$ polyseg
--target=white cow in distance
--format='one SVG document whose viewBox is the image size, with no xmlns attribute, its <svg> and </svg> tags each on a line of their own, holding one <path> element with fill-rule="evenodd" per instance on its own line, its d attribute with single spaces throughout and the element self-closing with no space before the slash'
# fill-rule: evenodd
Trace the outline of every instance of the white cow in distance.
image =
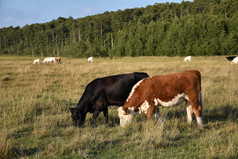
<svg viewBox="0 0 238 159">
<path fill-rule="evenodd" d="M 35 59 L 33 62 L 33 64 L 40 64 L 40 59 Z"/>
<path fill-rule="evenodd" d="M 48 57 L 44 59 L 43 62 L 44 63 L 52 63 L 52 62 L 56 63 L 56 58 L 54 57 Z"/>
<path fill-rule="evenodd" d="M 238 57 L 236 57 L 230 62 L 233 64 L 238 64 Z"/>
<path fill-rule="evenodd" d="M 192 61 L 192 57 L 190 56 L 188 56 L 184 58 L 185 63 L 187 61 L 190 61 L 188 62 Z"/>
<path fill-rule="evenodd" d="M 93 60 L 93 57 L 89 57 L 88 60 L 88 62 L 93 62 L 94 58 Z"/>
</svg>

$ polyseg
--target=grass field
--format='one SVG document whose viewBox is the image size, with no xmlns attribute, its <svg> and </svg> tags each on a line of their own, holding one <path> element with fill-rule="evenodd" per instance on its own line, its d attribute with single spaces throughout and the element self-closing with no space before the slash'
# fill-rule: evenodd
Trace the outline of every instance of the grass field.
<svg viewBox="0 0 238 159">
<path fill-rule="evenodd" d="M 183 57 L 128 57 L 115 59 L 101 58 L 96 58 L 94 62 L 88 64 L 87 59 L 75 59 L 63 58 L 61 64 L 48 64 L 32 65 L 33 57 L 0 56 L 0 158 L 119 158 L 201 158 L 238 158 L 238 65 L 232 65 L 223 57 L 194 57 L 192 62 L 183 63 Z M 185 105 L 181 105 L 173 108 L 160 108 L 161 114 L 161 122 L 154 123 L 154 121 L 147 122 L 145 115 L 137 115 L 129 125 L 124 128 L 119 127 L 119 119 L 117 115 L 117 107 L 113 106 L 109 107 L 109 125 L 104 125 L 104 118 L 102 112 L 99 116 L 96 128 L 92 128 L 90 124 L 92 114 L 88 114 L 84 128 L 76 128 L 72 126 L 72 122 L 70 116 L 69 107 L 75 107 L 83 92 L 87 84 L 92 80 L 99 77 L 123 73 L 139 72 L 141 71 L 146 72 L 151 76 L 182 71 L 188 69 L 196 69 L 200 71 L 202 75 L 202 89 L 205 111 L 205 125 L 204 129 L 200 129 L 196 126 L 196 122 L 194 119 L 192 126 L 187 126 Z"/>
</svg>

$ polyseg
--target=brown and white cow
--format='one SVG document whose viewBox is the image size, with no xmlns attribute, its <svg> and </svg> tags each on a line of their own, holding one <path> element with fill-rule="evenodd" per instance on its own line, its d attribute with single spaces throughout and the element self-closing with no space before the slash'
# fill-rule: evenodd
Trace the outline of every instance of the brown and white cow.
<svg viewBox="0 0 238 159">
<path fill-rule="evenodd" d="M 202 127 L 203 104 L 202 100 L 201 85 L 201 75 L 199 71 L 195 70 L 188 70 L 183 72 L 164 75 L 155 76 L 150 78 L 143 79 L 133 86 L 132 90 L 128 98 L 123 107 L 118 108 L 118 113 L 120 120 L 120 125 L 123 126 L 131 121 L 132 117 L 137 113 L 145 112 L 147 115 L 147 120 L 150 120 L 154 113 L 158 119 L 159 115 L 159 110 L 157 106 L 170 107 L 178 105 L 186 101 L 187 119 L 190 125 L 192 121 L 193 112 L 195 115 L 197 120 L 197 124 Z"/>
<path fill-rule="evenodd" d="M 55 58 L 56 62 L 61 62 L 61 57 L 57 57 Z"/>
</svg>

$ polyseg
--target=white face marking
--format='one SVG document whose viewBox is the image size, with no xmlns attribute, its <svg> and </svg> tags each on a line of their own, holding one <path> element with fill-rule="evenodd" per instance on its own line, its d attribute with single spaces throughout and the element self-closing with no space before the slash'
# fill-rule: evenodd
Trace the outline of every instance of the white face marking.
<svg viewBox="0 0 238 159">
<path fill-rule="evenodd" d="M 135 90 L 140 84 L 144 79 L 141 80 L 134 85 L 126 101 L 127 103 L 133 94 Z"/>
<path fill-rule="evenodd" d="M 132 113 L 134 112 L 134 107 L 132 111 L 132 109 L 129 109 L 130 111 L 130 114 L 127 115 L 126 116 L 124 109 L 123 111 L 123 107 L 119 107 L 118 110 L 118 115 L 120 119 L 120 126 L 124 126 L 123 127 L 127 124 L 130 123 L 133 117 L 133 114 L 131 114 Z"/>
<path fill-rule="evenodd" d="M 136 115 L 138 112 L 136 112 L 135 113 L 134 108 L 133 106 L 128 108 L 130 110 L 130 114 L 127 114 L 126 116 L 124 109 L 123 111 L 123 107 L 119 107 L 118 110 L 118 115 L 120 119 L 120 126 L 124 127 L 126 125 L 130 123 L 134 115 Z M 147 113 L 147 110 L 150 106 L 148 102 L 149 101 L 144 101 L 146 102 L 143 102 L 139 108 L 139 112 L 140 113 L 145 112 L 143 113 Z M 154 113 L 153 113 L 156 118 L 159 119 L 160 115 L 159 110 L 158 108 L 155 108 Z"/>
<path fill-rule="evenodd" d="M 127 124 L 130 123 L 134 115 L 136 115 L 138 112 L 136 112 L 135 113 L 134 108 L 133 106 L 128 108 L 130 110 L 130 114 L 127 114 L 126 116 L 124 109 L 123 111 L 123 107 L 119 107 L 118 110 L 118 115 L 120 119 L 120 126 L 124 126 L 123 127 Z M 140 113 L 145 112 L 143 113 L 147 113 L 147 110 L 150 106 L 148 102 L 149 101 L 145 101 L 139 108 L 139 114 Z"/>
<path fill-rule="evenodd" d="M 181 94 L 179 94 L 172 99 L 171 101 L 165 102 L 164 102 L 158 98 L 154 99 L 155 103 L 158 105 L 164 106 L 165 107 L 169 107 L 178 105 L 184 102 L 186 98 L 187 101 L 188 99 L 188 97 L 183 93 Z"/>
</svg>

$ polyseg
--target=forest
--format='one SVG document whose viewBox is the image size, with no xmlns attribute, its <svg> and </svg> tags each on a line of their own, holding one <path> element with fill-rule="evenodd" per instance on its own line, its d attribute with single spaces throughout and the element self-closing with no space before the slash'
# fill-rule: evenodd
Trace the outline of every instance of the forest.
<svg viewBox="0 0 238 159">
<path fill-rule="evenodd" d="M 91 56 L 100 57 L 147 56 L 184 56 L 188 55 L 197 56 L 230 55 L 236 55 L 238 51 L 238 0 L 195 0 L 193 1 L 184 1 L 180 3 L 158 3 L 142 8 L 137 8 L 113 11 L 87 17 L 75 19 L 71 17 L 66 18 L 60 17 L 47 23 L 26 25 L 22 28 L 18 27 L 9 27 L 0 29 L 0 54 L 19 55 L 42 56 L 87 57 Z"/>
</svg>

